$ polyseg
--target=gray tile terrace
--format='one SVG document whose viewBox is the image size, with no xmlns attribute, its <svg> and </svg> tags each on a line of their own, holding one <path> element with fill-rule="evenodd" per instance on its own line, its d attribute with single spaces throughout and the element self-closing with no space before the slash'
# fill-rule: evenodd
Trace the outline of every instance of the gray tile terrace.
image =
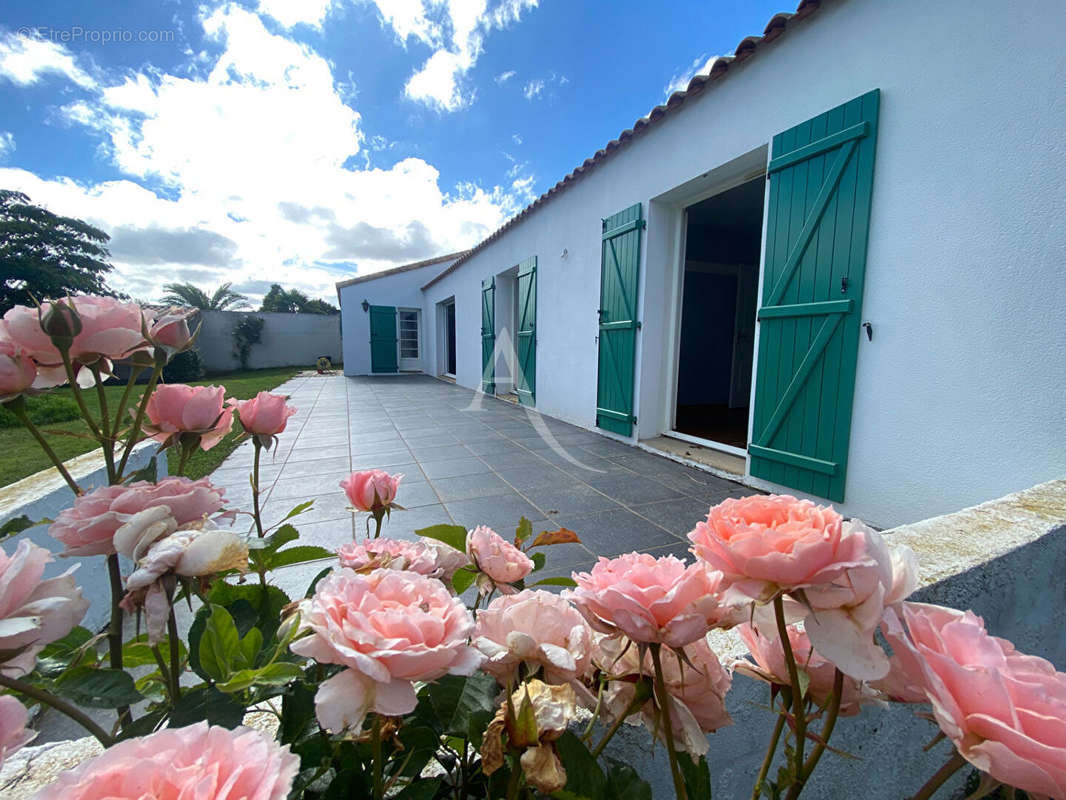
<svg viewBox="0 0 1066 800">
<path fill-rule="evenodd" d="M 577 532 L 583 544 L 553 547 L 543 576 L 562 575 L 591 566 L 597 556 L 612 556 L 637 549 L 657 556 L 687 551 L 686 533 L 706 514 L 708 507 L 728 497 L 750 494 L 753 490 L 559 421 L 529 413 L 527 409 L 424 376 L 356 378 L 314 376 L 295 379 L 278 388 L 298 408 L 274 453 L 264 456 L 261 466 L 264 523 L 274 525 L 297 503 L 314 499 L 312 508 L 295 519 L 302 542 L 332 549 L 364 533 L 365 514 L 353 515 L 338 482 L 355 469 L 376 468 L 404 475 L 397 501 L 406 508 L 386 521 L 382 535 L 413 539 L 415 530 L 438 523 L 454 523 L 469 528 L 485 523 L 509 539 L 520 517 L 529 518 L 536 531 L 566 527 Z M 211 477 L 237 508 L 250 509 L 252 448 L 248 442 L 236 450 Z M 295 567 L 275 579 L 301 593 L 322 564 Z"/>
</svg>

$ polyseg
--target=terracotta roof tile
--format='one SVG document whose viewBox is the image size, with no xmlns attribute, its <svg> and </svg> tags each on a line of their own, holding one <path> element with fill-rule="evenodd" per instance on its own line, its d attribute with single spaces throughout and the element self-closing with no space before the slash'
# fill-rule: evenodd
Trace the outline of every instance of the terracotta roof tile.
<svg viewBox="0 0 1066 800">
<path fill-rule="evenodd" d="M 686 89 L 675 92 L 662 104 L 657 106 L 581 164 L 534 201 L 471 249 L 421 288 L 426 289 L 450 273 L 529 214 L 595 167 L 648 128 L 683 106 L 685 102 L 703 93 L 709 86 L 727 76 L 731 64 L 743 62 L 754 55 L 760 47 L 778 39 L 791 23 L 807 17 L 819 8 L 821 0 L 801 0 L 794 13 L 781 12 L 774 15 L 767 24 L 762 35 L 745 37 L 736 47 L 732 56 L 718 57 L 707 75 L 697 75 L 691 79 Z"/>
</svg>

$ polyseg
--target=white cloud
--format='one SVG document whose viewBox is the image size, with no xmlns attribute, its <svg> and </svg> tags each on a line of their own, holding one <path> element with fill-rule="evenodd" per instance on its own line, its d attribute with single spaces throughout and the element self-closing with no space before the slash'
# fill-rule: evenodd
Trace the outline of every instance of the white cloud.
<svg viewBox="0 0 1066 800">
<path fill-rule="evenodd" d="M 545 87 L 545 81 L 540 79 L 535 79 L 526 83 L 523 90 L 523 94 L 526 100 L 532 100 L 539 97 L 542 93 Z"/>
<path fill-rule="evenodd" d="M 677 91 L 686 90 L 689 83 L 696 75 L 707 75 L 720 56 L 712 56 L 708 59 L 705 54 L 696 58 L 691 64 L 674 74 L 664 89 L 664 93 L 668 97 Z"/>
<path fill-rule="evenodd" d="M 496 76 L 494 80 L 498 85 L 502 85 L 508 82 L 512 78 L 516 75 L 516 70 L 508 70 Z"/>
<path fill-rule="evenodd" d="M 512 139 L 516 145 L 520 145 L 523 143 L 523 139 L 521 135 L 517 133 L 512 134 Z"/>
<path fill-rule="evenodd" d="M 453 112 L 469 105 L 475 100 L 475 93 L 469 84 L 468 74 L 474 67 L 483 50 L 484 39 L 491 32 L 520 21 L 522 13 L 537 6 L 539 0 L 503 0 L 490 7 L 489 0 L 365 0 L 373 3 L 380 13 L 383 25 L 392 28 L 398 39 L 406 44 L 411 38 L 435 50 L 411 76 L 405 86 L 406 97 L 441 111 Z M 499 75 L 497 83 L 508 80 Z"/>
<path fill-rule="evenodd" d="M 6 33 L 0 39 L 0 77 L 8 79 L 16 85 L 23 87 L 35 84 L 46 74 L 58 74 L 84 88 L 93 88 L 96 82 L 75 61 L 74 57 L 63 45 L 44 39 L 36 38 L 24 33 Z"/>
<path fill-rule="evenodd" d="M 408 158 L 386 167 L 353 169 L 351 158 L 365 154 L 361 115 L 343 100 L 329 64 L 309 47 L 267 30 L 259 16 L 232 3 L 207 13 L 201 22 L 206 33 L 221 45 L 221 53 L 196 72 L 177 67 L 174 75 L 152 69 L 133 74 L 61 109 L 64 119 L 103 141 L 104 154 L 121 170 L 125 178 L 86 186 L 66 177 L 44 179 L 24 170 L 0 167 L 0 185 L 20 190 L 57 212 L 82 218 L 114 234 L 114 286 L 141 299 L 157 299 L 161 283 L 190 279 L 207 287 L 230 280 L 256 297 L 274 280 L 328 300 L 334 297 L 333 282 L 351 274 L 354 263 L 362 274 L 469 247 L 500 225 L 525 199 L 526 187 L 513 183 L 487 189 L 468 184 L 442 189 L 438 169 L 420 158 Z M 366 148 L 386 152 L 389 142 L 373 136 Z M 163 198 L 144 187 L 158 183 L 167 187 Z"/>
<path fill-rule="evenodd" d="M 334 5 L 334 0 L 259 0 L 258 9 L 259 13 L 268 15 L 285 27 L 290 29 L 301 23 L 320 29 L 327 15 L 332 9 Z"/>
<path fill-rule="evenodd" d="M 3 131 L 0 134 L 0 161 L 6 161 L 14 151 L 16 147 L 14 135 L 11 132 Z"/>
</svg>

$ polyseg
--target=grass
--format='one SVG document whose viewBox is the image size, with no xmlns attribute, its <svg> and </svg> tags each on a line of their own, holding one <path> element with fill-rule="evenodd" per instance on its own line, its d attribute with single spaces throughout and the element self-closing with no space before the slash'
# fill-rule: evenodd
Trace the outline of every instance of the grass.
<svg viewBox="0 0 1066 800">
<path fill-rule="evenodd" d="M 13 428 L 0 428 L 0 488 L 53 465 L 27 430 L 20 426 Z M 248 399 L 260 391 L 273 389 L 296 374 L 300 368 L 292 367 L 227 373 L 214 376 L 191 385 L 225 385 L 228 397 Z M 97 448 L 98 444 L 88 437 L 88 428 L 80 416 L 76 421 L 39 425 L 47 440 L 59 457 L 65 460 Z M 198 450 L 186 466 L 185 475 L 196 478 L 210 474 L 238 444 L 239 426 L 235 423 L 235 430 L 208 452 Z M 35 403 L 55 403 L 54 397 L 73 397 L 70 387 L 53 390 L 37 398 L 31 398 L 27 405 L 31 410 Z M 104 387 L 108 407 L 114 413 L 125 387 L 117 385 Z M 99 415 L 99 401 L 95 389 L 83 393 L 90 413 Z M 177 456 L 172 452 L 168 456 L 169 469 L 172 473 L 177 467 Z M 138 400 L 141 393 L 135 389 Z M 131 399 L 131 407 L 137 400 Z"/>
</svg>

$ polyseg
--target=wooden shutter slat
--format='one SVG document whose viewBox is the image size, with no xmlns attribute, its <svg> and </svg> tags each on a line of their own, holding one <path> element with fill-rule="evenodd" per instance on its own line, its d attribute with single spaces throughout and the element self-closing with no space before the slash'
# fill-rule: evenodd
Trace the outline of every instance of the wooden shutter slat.
<svg viewBox="0 0 1066 800">
<path fill-rule="evenodd" d="M 534 256 L 519 265 L 516 283 L 518 295 L 518 315 L 516 336 L 517 378 L 515 390 L 519 400 L 523 405 L 534 406 L 536 389 L 536 334 L 537 260 Z"/>
<path fill-rule="evenodd" d="M 482 312 L 482 391 L 488 394 L 495 394 L 494 368 L 495 354 L 495 343 L 494 306 L 495 284 L 494 278 L 489 278 L 482 281 L 482 300 L 481 304 Z"/>
</svg>

